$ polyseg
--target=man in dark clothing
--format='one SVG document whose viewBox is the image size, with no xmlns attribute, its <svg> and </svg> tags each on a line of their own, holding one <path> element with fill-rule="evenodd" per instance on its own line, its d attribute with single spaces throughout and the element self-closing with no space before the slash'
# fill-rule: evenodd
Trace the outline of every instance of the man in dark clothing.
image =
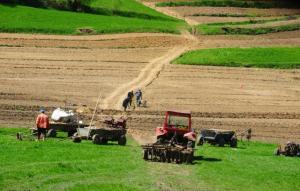
<svg viewBox="0 0 300 191">
<path fill-rule="evenodd" d="M 132 100 L 134 96 L 134 95 L 133 91 L 130 91 L 130 93 L 129 91 L 127 96 L 129 99 L 129 104 L 131 107 L 132 103 Z"/>
<path fill-rule="evenodd" d="M 126 97 L 123 101 L 122 105 L 124 109 L 125 112 L 127 108 L 130 101 L 130 98 L 128 97 Z"/>
</svg>

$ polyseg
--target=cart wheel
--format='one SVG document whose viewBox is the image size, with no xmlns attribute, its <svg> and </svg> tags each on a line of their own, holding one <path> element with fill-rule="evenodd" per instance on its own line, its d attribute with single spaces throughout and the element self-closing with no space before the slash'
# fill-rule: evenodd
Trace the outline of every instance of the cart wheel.
<svg viewBox="0 0 300 191">
<path fill-rule="evenodd" d="M 279 156 L 280 154 L 280 149 L 278 148 L 274 150 L 274 155 Z"/>
<path fill-rule="evenodd" d="M 237 139 L 234 137 L 233 137 L 230 142 L 230 147 L 236 148 L 237 146 Z"/>
<path fill-rule="evenodd" d="M 225 143 L 225 142 L 224 138 L 220 138 L 218 141 L 219 148 L 220 147 L 224 147 Z"/>
<path fill-rule="evenodd" d="M 74 143 L 80 143 L 81 142 L 81 138 L 78 136 L 73 136 L 72 139 Z"/>
<path fill-rule="evenodd" d="M 100 144 L 107 144 L 108 140 L 106 138 L 102 137 L 100 137 Z"/>
<path fill-rule="evenodd" d="M 101 144 L 100 139 L 100 135 L 98 134 L 94 134 L 92 137 L 92 142 L 95 144 Z"/>
<path fill-rule="evenodd" d="M 17 140 L 18 140 L 22 141 L 23 139 L 22 133 L 20 132 L 18 132 L 16 136 Z"/>
<path fill-rule="evenodd" d="M 118 144 L 120 145 L 124 145 L 122 146 L 126 145 L 126 137 L 123 135 L 119 137 Z"/>
<path fill-rule="evenodd" d="M 33 136 L 37 136 L 38 132 L 37 129 L 33 128 L 32 130 L 31 128 L 31 133 Z"/>
<path fill-rule="evenodd" d="M 49 129 L 46 135 L 48 137 L 56 137 L 57 133 L 55 129 Z"/>
</svg>

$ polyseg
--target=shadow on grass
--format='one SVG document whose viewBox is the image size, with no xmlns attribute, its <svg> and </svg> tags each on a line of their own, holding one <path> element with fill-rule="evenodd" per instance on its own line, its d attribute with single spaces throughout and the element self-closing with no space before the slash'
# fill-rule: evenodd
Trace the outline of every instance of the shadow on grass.
<svg viewBox="0 0 300 191">
<path fill-rule="evenodd" d="M 214 162 L 218 162 L 223 161 L 221 159 L 209 157 L 199 156 L 194 156 L 194 161 L 199 161 Z"/>
</svg>

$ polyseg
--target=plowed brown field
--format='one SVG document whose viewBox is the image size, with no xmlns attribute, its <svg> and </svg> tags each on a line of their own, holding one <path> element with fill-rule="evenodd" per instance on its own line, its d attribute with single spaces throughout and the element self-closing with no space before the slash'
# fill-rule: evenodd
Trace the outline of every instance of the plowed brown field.
<svg viewBox="0 0 300 191">
<path fill-rule="evenodd" d="M 249 128 L 253 129 L 254 139 L 275 142 L 284 142 L 288 140 L 300 141 L 300 70 L 285 70 L 196 66 L 170 65 L 169 62 L 184 52 L 192 49 L 222 47 L 290 46 L 300 46 L 300 36 L 298 31 L 251 37 L 247 36 L 200 36 L 196 38 L 186 33 L 182 35 L 147 34 L 126 34 L 91 36 L 65 36 L 41 35 L 0 34 L 0 126 L 19 127 L 29 127 L 34 125 L 34 119 L 39 107 L 44 107 L 49 111 L 56 107 L 63 107 L 66 101 L 69 107 L 77 108 L 83 105 L 93 109 L 100 91 L 101 98 L 100 109 L 97 114 L 96 121 L 100 121 L 102 117 L 109 115 L 127 115 L 129 131 L 141 142 L 153 139 L 154 128 L 162 123 L 164 111 L 168 109 L 191 110 L 193 114 L 193 126 L 198 130 L 202 128 L 210 128 L 233 129 L 239 132 Z M 128 91 L 141 87 L 149 107 L 123 113 L 120 109 L 122 100 Z M 88 121 L 91 117 L 91 112 L 87 112 L 83 117 Z"/>
</svg>

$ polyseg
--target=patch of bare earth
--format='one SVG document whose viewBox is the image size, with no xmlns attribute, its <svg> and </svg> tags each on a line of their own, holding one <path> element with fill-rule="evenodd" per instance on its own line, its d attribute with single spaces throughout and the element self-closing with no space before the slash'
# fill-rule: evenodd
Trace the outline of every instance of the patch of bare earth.
<svg viewBox="0 0 300 191">
<path fill-rule="evenodd" d="M 265 17 L 278 16 L 295 15 L 300 14 L 300 10 L 298 9 L 293 9 L 275 8 L 267 9 L 249 8 L 229 7 L 198 7 L 182 6 L 180 7 L 167 7 L 164 9 L 168 9 L 174 11 L 183 16 L 191 16 L 197 14 L 230 14 L 243 15 L 260 16 Z"/>
<path fill-rule="evenodd" d="M 0 33 L 0 46 L 13 47 L 24 47 L 65 48 L 70 48 L 95 49 L 99 48 L 103 49 L 108 48 L 114 49 L 121 48 L 135 48 L 158 47 L 172 47 L 181 44 L 186 43 L 186 40 L 177 35 L 151 34 L 146 33 L 128 34 L 106 35 L 80 36 L 66 36 L 44 35 L 13 34 Z"/>
</svg>

